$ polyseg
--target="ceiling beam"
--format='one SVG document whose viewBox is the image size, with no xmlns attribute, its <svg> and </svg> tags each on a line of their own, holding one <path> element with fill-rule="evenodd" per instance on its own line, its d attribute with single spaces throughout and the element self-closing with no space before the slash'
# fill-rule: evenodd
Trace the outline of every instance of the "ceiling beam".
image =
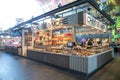
<svg viewBox="0 0 120 80">
<path fill-rule="evenodd" d="M 100 10 L 99 5 L 97 4 L 98 3 L 93 0 L 86 0 L 99 12 L 106 18 L 113 24 L 115 24 L 115 23 L 111 17 L 103 10 Z"/>
</svg>

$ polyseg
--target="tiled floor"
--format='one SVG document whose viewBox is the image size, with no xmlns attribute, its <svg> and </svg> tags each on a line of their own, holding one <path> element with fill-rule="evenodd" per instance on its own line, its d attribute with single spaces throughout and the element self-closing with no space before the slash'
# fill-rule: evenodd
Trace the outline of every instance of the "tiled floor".
<svg viewBox="0 0 120 80">
<path fill-rule="evenodd" d="M 53 67 L 42 64 L 28 59 L 10 55 L 6 54 L 2 52 L 0 52 L 0 65 L 1 63 L 0 68 L 0 80 L 81 80 L 79 76 L 68 72 L 57 69 Z"/>
<path fill-rule="evenodd" d="M 108 64 L 106 65 L 100 70 L 93 75 L 90 79 L 91 80 L 120 80 L 120 55 L 116 56 L 118 57 L 114 57 L 116 58 Z"/>
<path fill-rule="evenodd" d="M 0 80 L 83 80 L 80 77 L 80 76 L 64 71 L 57 69 L 54 67 L 53 67 L 40 63 L 24 58 L 18 57 L 19 56 L 14 56 L 7 54 L 3 52 L 0 52 Z M 120 80 L 120 58 L 119 56 L 115 58 L 115 59 L 105 66 L 100 70 L 93 75 L 89 80 Z"/>
</svg>

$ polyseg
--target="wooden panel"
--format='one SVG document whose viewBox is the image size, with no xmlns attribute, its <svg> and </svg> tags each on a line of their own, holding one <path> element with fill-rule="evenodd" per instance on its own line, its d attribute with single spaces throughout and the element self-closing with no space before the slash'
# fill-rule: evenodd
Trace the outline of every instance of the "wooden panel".
<svg viewBox="0 0 120 80">
<path fill-rule="evenodd" d="M 56 65 L 57 60 L 56 62 L 56 56 L 53 54 L 48 53 L 46 56 L 46 62 L 52 64 Z"/>
<path fill-rule="evenodd" d="M 61 55 L 57 54 L 56 56 L 57 58 L 56 62 L 57 60 L 56 65 L 66 68 L 69 68 L 69 56 L 63 55 Z"/>
<path fill-rule="evenodd" d="M 107 62 L 112 59 L 112 51 L 106 51 L 106 52 L 97 56 L 97 67 L 99 68 L 100 67 Z"/>
<path fill-rule="evenodd" d="M 45 62 L 55 65 L 60 66 L 65 68 L 69 68 L 69 56 L 57 54 L 46 53 L 42 52 L 34 51 L 27 51 L 27 57 L 32 59 Z"/>
<path fill-rule="evenodd" d="M 70 56 L 70 58 L 69 62 L 70 60 L 69 64 L 69 68 L 76 71 L 87 73 L 87 67 L 88 69 L 87 64 L 88 64 L 87 57 L 83 57 L 75 56 Z"/>
<path fill-rule="evenodd" d="M 6 52 L 9 53 L 18 54 L 18 48 L 11 46 L 6 46 L 5 49 Z"/>
<path fill-rule="evenodd" d="M 88 66 L 88 71 L 87 69 L 88 73 L 88 74 L 92 72 L 97 69 L 97 55 L 91 55 L 93 56 L 89 56 L 88 59 L 88 64 L 87 62 Z"/>
</svg>

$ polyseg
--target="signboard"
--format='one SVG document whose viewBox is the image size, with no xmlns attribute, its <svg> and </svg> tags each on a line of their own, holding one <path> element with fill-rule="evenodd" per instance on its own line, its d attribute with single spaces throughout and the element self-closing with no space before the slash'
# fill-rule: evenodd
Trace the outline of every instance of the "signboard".
<svg viewBox="0 0 120 80">
<path fill-rule="evenodd" d="M 84 16 L 85 20 L 85 24 L 91 27 L 93 27 L 103 31 L 106 32 L 106 28 L 107 29 L 105 24 L 104 24 L 98 20 L 94 18 L 90 15 L 86 13 L 84 13 L 85 15 Z"/>
<path fill-rule="evenodd" d="M 92 38 L 107 38 L 111 36 L 107 33 L 105 34 L 86 34 L 82 35 L 84 34 L 80 35 L 78 34 L 77 33 L 76 38 L 87 38 L 85 39 Z"/>
<path fill-rule="evenodd" d="M 68 22 L 67 18 L 57 18 L 57 19 L 46 22 L 47 28 L 49 29 L 53 27 L 61 26 L 67 24 L 68 24 Z"/>
<path fill-rule="evenodd" d="M 62 22 L 63 18 L 59 18 L 51 21 L 53 27 L 54 26 L 59 26 L 63 25 L 63 20 Z"/>
</svg>

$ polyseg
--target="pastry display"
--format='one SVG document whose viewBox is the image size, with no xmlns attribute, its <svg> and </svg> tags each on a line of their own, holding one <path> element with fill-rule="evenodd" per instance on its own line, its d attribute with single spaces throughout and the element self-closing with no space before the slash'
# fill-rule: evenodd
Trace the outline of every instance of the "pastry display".
<svg viewBox="0 0 120 80">
<path fill-rule="evenodd" d="M 34 45 L 37 51 L 39 49 L 40 51 L 49 52 L 57 54 L 65 54 L 69 55 L 84 56 L 88 56 L 98 54 L 107 50 L 109 50 L 109 43 L 108 38 L 92 38 L 92 32 L 88 33 L 90 32 L 85 33 L 82 31 L 78 31 L 79 29 L 82 30 L 84 29 L 80 27 L 75 28 L 77 27 L 62 27 L 64 26 L 60 27 L 59 25 L 59 28 L 53 28 L 42 30 L 38 30 L 34 35 Z M 88 28 L 84 28 L 87 30 L 88 30 Z"/>
</svg>

